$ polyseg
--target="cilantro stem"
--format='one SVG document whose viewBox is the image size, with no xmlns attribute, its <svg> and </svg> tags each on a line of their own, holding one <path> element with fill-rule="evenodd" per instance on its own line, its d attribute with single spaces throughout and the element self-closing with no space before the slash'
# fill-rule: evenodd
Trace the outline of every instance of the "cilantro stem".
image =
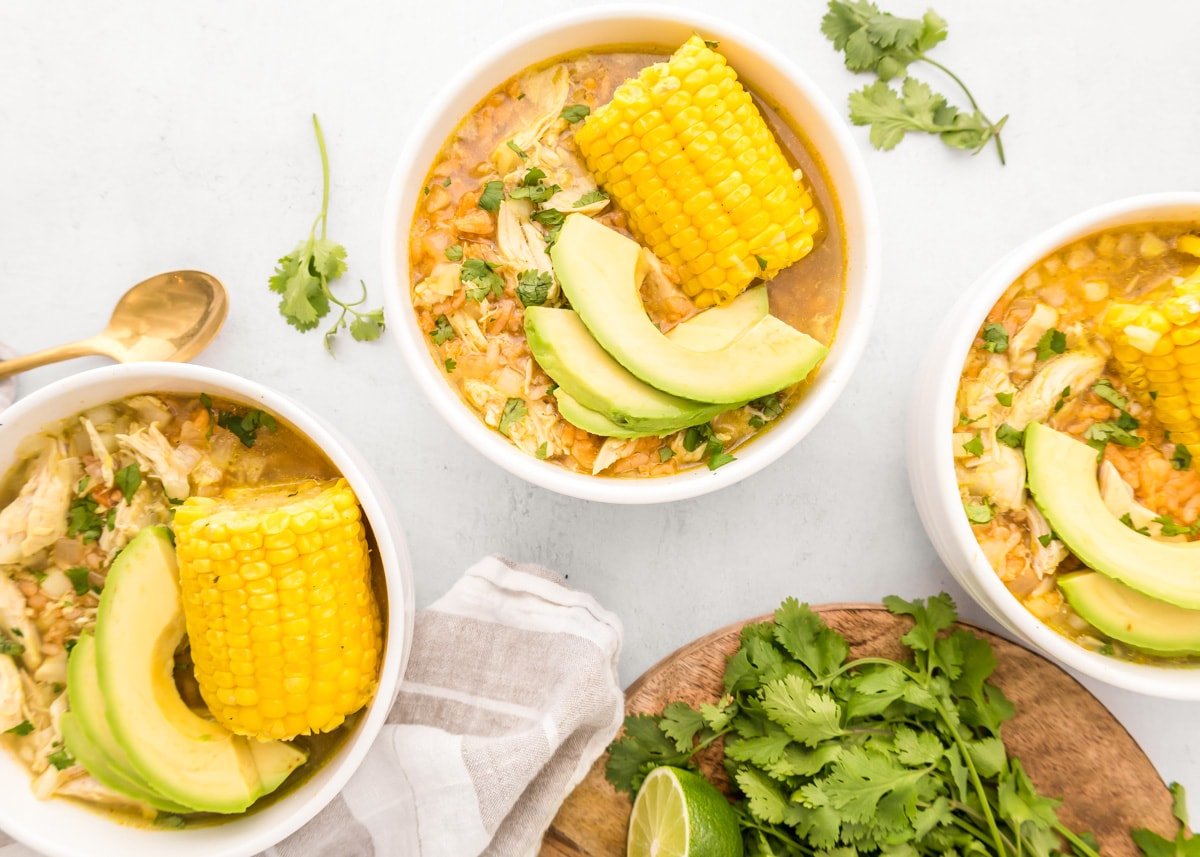
<svg viewBox="0 0 1200 857">
<path fill-rule="evenodd" d="M 1001 164 L 1006 166 L 1006 160 L 1000 133 L 1004 120 L 998 125 L 983 113 L 966 84 L 946 66 L 930 58 L 925 53 L 918 54 L 918 59 L 937 68 L 953 80 L 963 91 L 972 107 L 988 125 L 994 139 Z"/>
<path fill-rule="evenodd" d="M 997 848 L 997 854 L 1002 856 L 1007 854 L 1003 841 L 1003 837 L 997 825 L 990 806 L 989 799 L 972 758 L 955 722 L 951 719 L 945 707 L 940 700 L 931 694 L 933 705 L 949 730 L 959 751 L 963 758 L 973 785 L 978 793 L 984 817 L 993 840 Z"/>
<path fill-rule="evenodd" d="M 1081 853 L 1088 857 L 1100 857 L 1100 854 L 1089 846 L 1085 841 L 1060 822 L 1056 821 L 1054 825 L 1054 829 L 1067 840 Z"/>
<path fill-rule="evenodd" d="M 317 219 L 314 223 L 312 230 L 315 234 L 317 222 L 321 223 L 321 240 L 326 239 L 326 225 L 330 186 L 330 171 L 325 139 L 317 116 L 314 112 L 312 119 L 319 148 L 323 178 L 322 205 Z"/>
</svg>

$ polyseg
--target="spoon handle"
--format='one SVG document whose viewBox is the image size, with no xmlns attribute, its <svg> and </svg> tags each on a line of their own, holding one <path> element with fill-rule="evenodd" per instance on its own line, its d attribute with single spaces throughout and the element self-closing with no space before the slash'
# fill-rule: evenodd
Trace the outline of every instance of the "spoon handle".
<svg viewBox="0 0 1200 857">
<path fill-rule="evenodd" d="M 0 379 L 49 364 L 80 357 L 101 354 L 94 341 L 88 339 L 54 347 L 0 362 Z"/>
</svg>

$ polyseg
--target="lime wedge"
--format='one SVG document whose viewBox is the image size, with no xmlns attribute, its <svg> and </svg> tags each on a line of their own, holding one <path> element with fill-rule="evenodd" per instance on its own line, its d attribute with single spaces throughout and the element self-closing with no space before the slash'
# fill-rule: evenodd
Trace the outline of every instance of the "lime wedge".
<svg viewBox="0 0 1200 857">
<path fill-rule="evenodd" d="M 671 767 L 658 767 L 648 775 L 638 793 L 632 811 L 627 842 L 627 857 L 740 857 L 743 853 L 742 841 L 736 817 L 725 797 L 705 779 L 691 772 Z"/>
</svg>

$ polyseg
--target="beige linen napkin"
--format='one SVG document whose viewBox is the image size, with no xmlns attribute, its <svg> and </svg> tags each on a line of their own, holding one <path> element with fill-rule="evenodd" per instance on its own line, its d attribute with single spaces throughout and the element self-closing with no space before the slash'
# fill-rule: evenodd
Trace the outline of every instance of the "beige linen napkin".
<svg viewBox="0 0 1200 857">
<path fill-rule="evenodd" d="M 536 566 L 517 565 L 489 556 L 470 568 L 446 595 L 416 616 L 410 661 L 394 709 L 365 762 L 338 797 L 308 825 L 263 855 L 269 857 L 520 857 L 535 854 L 558 806 L 616 734 L 623 717 L 623 696 L 616 671 L 623 632 L 619 620 L 589 595 L 567 588 L 558 575 Z M 34 853 L 0 834 L 0 857 L 28 857 Z"/>
</svg>

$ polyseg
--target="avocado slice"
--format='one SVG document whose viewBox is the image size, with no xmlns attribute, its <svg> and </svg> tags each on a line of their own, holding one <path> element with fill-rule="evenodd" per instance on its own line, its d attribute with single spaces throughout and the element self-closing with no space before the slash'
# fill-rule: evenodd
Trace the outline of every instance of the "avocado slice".
<svg viewBox="0 0 1200 857">
<path fill-rule="evenodd" d="M 1108 510 L 1102 498 L 1097 477 L 1097 452 L 1092 447 L 1041 423 L 1031 422 L 1026 430 L 1024 445 L 1030 491 L 1037 506 L 1056 534 L 1085 565 L 1150 597 L 1182 608 L 1200 609 L 1200 542 L 1180 543 L 1156 541 L 1127 527 Z"/>
<path fill-rule="evenodd" d="M 117 742 L 108 724 L 103 696 L 96 667 L 94 638 L 88 633 L 78 639 L 69 657 L 67 687 L 70 710 L 63 718 L 62 726 L 64 741 L 71 753 L 91 775 L 107 787 L 169 813 L 193 813 L 192 808 L 166 799 L 149 787 L 133 767 L 127 755 Z M 71 726 L 66 725 L 70 716 Z"/>
<path fill-rule="evenodd" d="M 641 301 L 637 276 L 639 248 L 634 241 L 580 213 L 568 215 L 551 253 L 555 273 L 572 306 L 598 343 L 624 367 L 651 386 L 683 398 L 699 402 L 716 402 L 733 406 L 780 390 L 805 378 L 827 354 L 827 347 L 769 314 L 722 348 L 707 352 L 692 350 L 667 337 L 649 320 Z"/>
<path fill-rule="evenodd" d="M 632 374 L 600 347 L 575 312 L 570 310 L 534 306 L 525 310 L 525 330 L 532 354 L 543 369 L 573 401 L 566 407 L 578 415 L 583 408 L 603 418 L 603 422 L 582 414 L 589 425 L 604 426 L 608 436 L 629 437 L 665 434 L 707 421 L 732 407 L 727 404 L 703 403 L 677 397 L 650 386 Z M 667 336 L 696 350 L 719 349 L 767 314 L 769 308 L 765 286 L 745 292 L 728 305 L 703 312 L 676 326 Z M 562 414 L 568 421 L 593 433 L 598 433 Z M 632 431 L 612 434 L 613 426 L 625 427 Z"/>
<path fill-rule="evenodd" d="M 307 760 L 304 752 L 277 741 L 269 752 L 192 711 L 182 700 L 173 680 L 174 654 L 185 630 L 175 553 L 168 528 L 157 526 L 143 529 L 118 556 L 110 569 L 100 601 L 95 632 L 95 659 L 108 722 L 117 743 L 125 751 L 134 770 L 151 789 L 174 802 L 213 813 L 237 813 L 243 811 Z"/>
<path fill-rule="evenodd" d="M 1062 575 L 1057 581 L 1066 599 L 1080 616 L 1109 637 L 1155 654 L 1177 656 L 1200 654 L 1200 610 L 1185 609 L 1149 597 L 1092 570 Z"/>
<path fill-rule="evenodd" d="M 634 438 L 649 436 L 658 436 L 671 432 L 642 431 L 615 423 L 605 415 L 586 407 L 560 387 L 554 393 L 560 415 L 569 423 L 592 434 L 603 437 Z"/>
</svg>

